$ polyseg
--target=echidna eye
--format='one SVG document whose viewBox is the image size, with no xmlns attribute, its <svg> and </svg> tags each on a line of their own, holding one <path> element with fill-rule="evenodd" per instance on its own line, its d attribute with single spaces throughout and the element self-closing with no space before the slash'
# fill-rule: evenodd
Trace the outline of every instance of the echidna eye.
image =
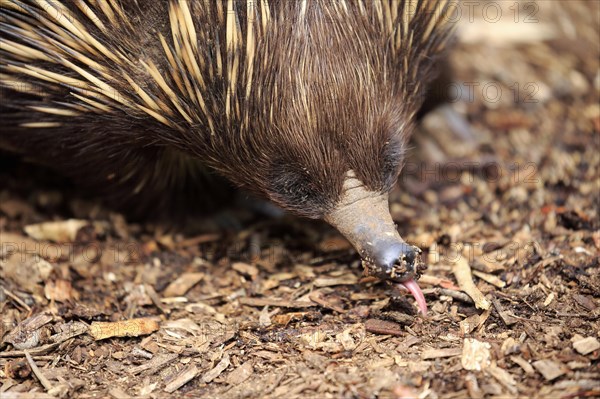
<svg viewBox="0 0 600 399">
<path fill-rule="evenodd" d="M 321 217 L 325 206 L 325 200 L 316 184 L 312 181 L 312 177 L 308 169 L 299 165 L 284 161 L 276 162 L 271 165 L 269 180 L 269 196 L 274 200 L 287 208 L 307 217 L 316 218 Z"/>
<path fill-rule="evenodd" d="M 404 147 L 401 142 L 394 140 L 389 140 L 383 149 L 382 154 L 382 167 L 381 169 L 383 178 L 384 186 L 390 189 L 395 183 L 404 160 Z"/>
</svg>

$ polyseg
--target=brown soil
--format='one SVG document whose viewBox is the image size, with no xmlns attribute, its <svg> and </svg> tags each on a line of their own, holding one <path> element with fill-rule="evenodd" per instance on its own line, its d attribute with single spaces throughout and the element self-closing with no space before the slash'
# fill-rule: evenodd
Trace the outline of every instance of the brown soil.
<svg viewBox="0 0 600 399">
<path fill-rule="evenodd" d="M 600 222 L 600 104 L 598 2 L 523 2 L 517 15 L 506 1 L 503 20 L 492 23 L 493 9 L 482 19 L 482 7 L 474 6 L 474 24 L 463 7 L 458 45 L 450 56 L 457 100 L 427 115 L 418 132 L 398 190 L 392 194 L 392 214 L 404 239 L 422 248 L 429 268 L 421 280 L 430 308 L 427 318 L 418 315 L 411 296 L 381 282 L 361 280 L 360 262 L 348 243 L 327 225 L 288 217 L 278 220 L 260 220 L 233 234 L 186 235 L 153 225 L 131 223 L 70 188 L 63 188 L 50 174 L 22 164 L 3 162 L 0 171 L 0 314 L 0 394 L 1 398 L 252 397 L 460 398 L 509 397 L 580 398 L 600 396 Z M 466 278 L 483 296 L 475 302 L 464 291 Z"/>
</svg>

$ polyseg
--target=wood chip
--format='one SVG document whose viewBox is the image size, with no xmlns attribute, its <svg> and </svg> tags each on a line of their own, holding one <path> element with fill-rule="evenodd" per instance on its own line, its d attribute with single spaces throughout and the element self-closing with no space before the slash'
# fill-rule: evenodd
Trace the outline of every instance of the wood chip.
<svg viewBox="0 0 600 399">
<path fill-rule="evenodd" d="M 37 391 L 29 392 L 22 392 L 8 391 L 6 392 L 2 392 L 2 399 L 56 399 L 56 397 L 46 393 Z"/>
<path fill-rule="evenodd" d="M 40 283 L 47 281 L 54 268 L 52 264 L 40 256 L 32 253 L 33 252 L 12 256 L 2 263 L 2 274 L 3 280 L 11 281 L 15 283 L 18 288 L 22 291 L 39 294 Z M 38 247 L 43 246 L 37 243 Z"/>
<path fill-rule="evenodd" d="M 474 303 L 471 297 L 461 291 L 460 292 L 458 287 L 457 286 L 457 290 L 450 289 L 436 288 L 435 291 L 438 295 L 442 296 L 447 296 L 449 297 L 465 303 L 472 304 Z M 427 290 L 423 290 L 424 293 L 427 293 Z"/>
<path fill-rule="evenodd" d="M 388 321 L 377 319 L 368 319 L 365 324 L 366 331 L 377 334 L 392 335 L 399 336 L 404 334 L 404 331 L 400 325 L 396 323 Z"/>
<path fill-rule="evenodd" d="M 15 379 L 20 380 L 24 379 L 30 376 L 32 371 L 27 361 L 20 359 L 17 359 L 6 362 L 4 369 L 5 376 L 11 379 Z"/>
<path fill-rule="evenodd" d="M 147 371 L 146 375 L 151 375 L 163 368 L 168 364 L 174 360 L 178 358 L 178 354 L 168 353 L 164 354 L 157 355 L 152 359 L 146 363 L 142 364 L 138 366 L 130 367 L 126 370 L 131 374 L 138 374 L 142 372 Z"/>
<path fill-rule="evenodd" d="M 0 243 L 0 259 L 7 259 L 16 253 L 27 254 L 25 253 L 40 255 L 44 248 L 41 247 L 37 241 L 21 234 L 16 234 L 5 231 L 2 231 Z"/>
<path fill-rule="evenodd" d="M 315 312 L 309 311 L 302 312 L 289 312 L 284 314 L 271 316 L 272 323 L 283 325 L 287 325 L 292 321 L 297 321 L 312 317 L 316 317 Z"/>
<path fill-rule="evenodd" d="M 351 327 L 346 329 L 341 333 L 336 335 L 336 341 L 340 343 L 346 351 L 352 351 L 356 349 L 357 343 L 351 334 L 356 331 L 357 325 Z"/>
<path fill-rule="evenodd" d="M 531 375 L 535 373 L 535 371 L 531 364 L 520 356 L 511 356 L 510 359 L 524 370 L 527 375 Z"/>
<path fill-rule="evenodd" d="M 492 311 L 491 307 L 490 309 L 486 310 L 480 314 L 479 321 L 478 326 L 477 324 L 478 331 L 481 331 L 483 327 L 488 319 L 492 312 Z"/>
<path fill-rule="evenodd" d="M 566 372 L 565 368 L 559 363 L 555 361 L 549 360 L 540 360 L 533 362 L 533 367 L 548 381 L 553 380 L 562 375 Z"/>
<path fill-rule="evenodd" d="M 489 255 L 485 255 L 483 256 L 478 258 L 477 261 L 481 266 L 477 268 L 486 273 L 493 273 L 501 270 L 505 270 L 505 267 L 501 264 L 489 259 L 488 260 Z"/>
<path fill-rule="evenodd" d="M 228 375 L 226 380 L 228 384 L 234 385 L 238 385 L 242 383 L 248 379 L 252 375 L 254 368 L 252 362 L 248 361 L 235 369 Z"/>
<path fill-rule="evenodd" d="M 2 287 L 4 294 L 13 300 L 18 305 L 29 312 L 30 310 L 31 312 L 31 308 L 17 296 L 10 291 L 3 287 Z M 6 276 L 6 273 L 3 275 Z"/>
<path fill-rule="evenodd" d="M 72 286 L 70 281 L 62 279 L 57 279 L 56 281 L 53 280 L 47 281 L 44 287 L 44 292 L 46 299 L 55 301 L 63 303 L 72 300 L 76 300 L 79 298 L 79 294 Z"/>
<path fill-rule="evenodd" d="M 339 298 L 333 296 L 333 298 L 328 297 L 322 290 L 317 290 L 310 293 L 308 297 L 311 301 L 316 303 L 320 305 L 325 308 L 331 309 L 337 312 L 341 313 L 345 313 L 347 311 L 341 307 L 339 302 Z"/>
<path fill-rule="evenodd" d="M 518 321 L 518 319 L 513 316 L 506 311 L 504 309 L 498 300 L 492 298 L 492 302 L 496 310 L 503 321 L 507 326 L 510 326 Z"/>
<path fill-rule="evenodd" d="M 494 275 L 475 270 L 473 270 L 473 275 L 474 275 L 491 284 L 499 288 L 504 288 L 506 285 L 506 283 Z"/>
<path fill-rule="evenodd" d="M 96 341 L 114 337 L 135 337 L 149 334 L 159 329 L 159 324 L 154 318 L 139 318 L 137 319 L 133 319 L 115 322 L 94 322 L 90 325 L 89 332 Z"/>
<path fill-rule="evenodd" d="M 555 295 L 552 291 L 547 297 L 543 303 L 543 306 L 546 307 L 551 304 L 555 297 Z"/>
<path fill-rule="evenodd" d="M 471 373 L 469 373 L 465 378 L 465 385 L 469 394 L 470 399 L 483 399 L 484 397 L 484 393 L 480 388 L 477 379 L 475 375 Z"/>
<path fill-rule="evenodd" d="M 548 266 L 555 262 L 563 259 L 562 255 L 555 256 L 540 260 L 535 265 L 530 268 L 531 272 L 530 272 L 528 277 L 523 280 L 522 284 L 527 284 L 530 282 L 541 272 Z"/>
<path fill-rule="evenodd" d="M 119 387 L 113 387 L 108 391 L 109 395 L 115 399 L 128 399 L 132 397 L 129 395 Z"/>
<path fill-rule="evenodd" d="M 447 348 L 445 349 L 433 349 L 427 350 L 422 353 L 421 358 L 424 360 L 440 358 L 452 357 L 461 355 L 463 349 L 459 348 Z"/>
<path fill-rule="evenodd" d="M 279 353 L 275 353 L 264 350 L 256 351 L 253 355 L 260 358 L 265 359 L 269 362 L 276 363 L 281 362 L 285 362 L 285 360 L 281 354 Z"/>
<path fill-rule="evenodd" d="M 225 370 L 229 367 L 230 363 L 230 358 L 228 354 L 225 354 L 219 363 L 215 367 L 204 374 L 202 378 L 202 381 L 208 384 L 221 374 Z"/>
<path fill-rule="evenodd" d="M 11 344 L 17 349 L 23 349 L 21 350 L 36 348 L 40 342 L 41 329 L 53 320 L 53 316 L 45 312 L 43 312 L 26 319 L 22 321 L 4 337 L 3 341 Z"/>
<path fill-rule="evenodd" d="M 590 311 L 596 310 L 597 306 L 594 302 L 592 297 L 584 295 L 576 294 L 575 293 L 572 297 L 577 303 L 585 308 Z"/>
<path fill-rule="evenodd" d="M 461 365 L 466 370 L 473 370 L 480 371 L 488 368 L 491 363 L 491 346 L 488 342 L 483 342 L 470 338 L 466 338 L 463 342 Z"/>
<path fill-rule="evenodd" d="M 180 388 L 188 382 L 195 378 L 200 372 L 200 371 L 195 364 L 190 364 L 175 376 L 170 382 L 165 385 L 164 391 L 171 393 L 175 391 Z"/>
<path fill-rule="evenodd" d="M 247 263 L 239 262 L 235 262 L 231 265 L 232 269 L 242 274 L 248 275 L 249 276 L 254 279 L 259 273 L 259 271 L 257 267 L 253 265 Z"/>
<path fill-rule="evenodd" d="M 451 290 L 459 290 L 460 288 L 455 285 L 452 281 L 435 276 L 424 274 L 419 279 L 420 284 L 437 286 Z"/>
<path fill-rule="evenodd" d="M 418 392 L 414 390 L 414 388 L 404 385 L 400 384 L 393 386 L 392 392 L 395 398 L 412 398 L 423 397 L 422 395 L 418 394 Z"/>
<path fill-rule="evenodd" d="M 88 332 L 89 327 L 86 323 L 82 322 L 69 322 L 64 324 L 60 326 L 62 330 L 58 333 L 50 337 L 51 341 L 59 344 L 77 336 L 84 334 Z"/>
<path fill-rule="evenodd" d="M 398 323 L 402 325 L 410 325 L 414 323 L 415 321 L 415 317 L 402 312 L 396 311 L 388 311 L 380 313 L 382 314 L 380 315 L 385 316 L 385 318 Z"/>
<path fill-rule="evenodd" d="M 221 238 L 221 234 L 211 233 L 213 234 L 205 234 L 187 239 L 176 243 L 175 246 L 177 248 L 184 248 L 188 247 L 197 246 L 201 244 L 217 241 Z"/>
<path fill-rule="evenodd" d="M 421 342 L 421 340 L 415 336 L 409 335 L 407 338 L 398 345 L 398 352 L 402 352 L 406 350 L 410 347 Z"/>
<path fill-rule="evenodd" d="M 184 273 L 175 280 L 169 284 L 163 292 L 163 297 L 175 297 L 182 296 L 188 292 L 188 291 L 205 277 L 205 273 Z"/>
<path fill-rule="evenodd" d="M 502 384 L 512 395 L 516 395 L 518 392 L 517 385 L 516 381 L 512 375 L 507 371 L 494 365 L 487 370 L 500 384 Z"/>
<path fill-rule="evenodd" d="M 600 349 L 600 342 L 594 337 L 586 337 L 588 338 L 581 339 L 577 341 L 573 342 L 573 346 L 576 351 L 582 355 L 586 355 Z"/>
<path fill-rule="evenodd" d="M 478 327 L 480 322 L 480 318 L 478 314 L 475 314 L 459 322 L 460 328 L 460 332 L 462 336 L 469 334 L 473 331 Z"/>
<path fill-rule="evenodd" d="M 491 304 L 484 296 L 478 288 L 473 284 L 471 269 L 467 261 L 464 257 L 460 257 L 457 261 L 453 263 L 452 268 L 454 274 L 457 280 L 459 287 L 472 298 L 477 308 L 486 310 L 490 308 Z"/>
<path fill-rule="evenodd" d="M 259 298 L 245 297 L 241 297 L 237 300 L 241 303 L 239 304 L 245 305 L 259 307 L 269 306 L 291 308 L 304 308 L 317 306 L 317 304 L 312 302 L 306 301 L 297 301 L 280 299 L 268 298 Z"/>
<path fill-rule="evenodd" d="M 331 278 L 319 278 L 315 279 L 313 283 L 315 287 L 325 287 L 343 285 L 354 285 L 358 282 L 358 277 L 353 274 L 347 274 L 342 276 Z"/>
<path fill-rule="evenodd" d="M 31 237 L 37 240 L 43 241 L 64 242 L 72 242 L 76 241 L 77 235 L 80 229 L 90 224 L 87 220 L 67 219 L 69 220 L 48 222 L 37 224 L 28 225 L 24 227 L 25 232 Z"/>
</svg>

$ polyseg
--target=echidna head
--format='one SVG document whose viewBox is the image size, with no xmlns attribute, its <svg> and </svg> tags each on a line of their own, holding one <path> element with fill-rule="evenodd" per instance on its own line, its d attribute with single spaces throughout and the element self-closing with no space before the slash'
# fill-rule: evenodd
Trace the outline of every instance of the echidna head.
<svg viewBox="0 0 600 399">
<path fill-rule="evenodd" d="M 415 280 L 425 268 L 420 256 L 421 250 L 404 242 L 398 232 L 389 212 L 388 201 L 388 192 L 396 181 L 403 160 L 404 138 L 399 125 L 396 131 L 391 129 L 386 130 L 388 137 L 370 138 L 349 136 L 346 141 L 338 139 L 321 141 L 318 146 L 313 143 L 307 143 L 291 152 L 288 144 L 281 143 L 280 150 L 268 167 L 266 195 L 283 208 L 304 216 L 323 219 L 338 229 L 352 244 L 361 256 L 366 274 L 385 280 L 399 283 L 411 291 L 416 298 L 422 313 L 427 313 L 423 295 Z M 379 151 L 368 152 L 379 144 Z"/>
<path fill-rule="evenodd" d="M 305 217 L 324 219 L 338 229 L 353 245 L 362 257 L 366 273 L 383 279 L 398 282 L 412 281 L 418 274 L 422 265 L 418 248 L 406 244 L 398 233 L 388 209 L 388 193 L 397 180 L 403 161 L 407 140 L 412 126 L 409 113 L 413 104 L 403 104 L 399 97 L 385 87 L 381 76 L 364 74 L 362 88 L 355 87 L 356 81 L 345 76 L 352 74 L 361 63 L 360 59 L 340 63 L 334 79 L 313 76 L 308 84 L 298 80 L 271 102 L 256 104 L 255 117 L 246 136 L 252 139 L 243 144 L 252 155 L 236 165 L 245 169 L 236 173 L 241 183 L 265 196 L 286 210 Z M 355 65 L 345 70 L 340 65 Z"/>
<path fill-rule="evenodd" d="M 394 141 L 392 133 L 382 144 L 380 155 L 372 158 L 363 158 L 363 162 L 354 162 L 358 159 L 344 155 L 364 151 L 363 142 L 356 140 L 348 140 L 347 145 L 354 148 L 339 149 L 329 142 L 330 147 L 305 147 L 313 155 L 308 158 L 302 156 L 303 150 L 290 158 L 290 153 L 283 151 L 270 166 L 266 195 L 282 207 L 304 216 L 323 219 L 338 229 L 352 244 L 361 256 L 365 273 L 383 280 L 399 283 L 413 294 L 423 315 L 427 313 L 426 303 L 422 292 L 415 281 L 426 267 L 420 258 L 421 250 L 404 242 L 398 232 L 389 212 L 388 201 L 388 191 L 396 180 L 401 164 L 403 143 Z M 350 167 L 364 167 L 356 171 Z M 383 165 L 373 169 L 372 165 Z M 362 180 L 357 172 L 361 171 Z"/>
<path fill-rule="evenodd" d="M 380 35 L 362 19 L 347 21 L 350 17 L 325 19 L 316 7 L 309 10 L 302 23 L 288 24 L 282 21 L 279 29 L 269 33 L 258 42 L 253 57 L 261 63 L 255 68 L 238 116 L 234 115 L 227 138 L 217 152 L 224 155 L 225 163 L 219 166 L 232 180 L 268 198 L 286 210 L 306 217 L 324 219 L 338 229 L 354 246 L 361 255 L 367 273 L 388 280 L 399 282 L 413 281 L 421 265 L 418 249 L 406 244 L 397 232 L 388 209 L 388 193 L 395 183 L 401 168 L 414 114 L 420 104 L 406 79 L 407 73 L 390 54 Z"/>
</svg>

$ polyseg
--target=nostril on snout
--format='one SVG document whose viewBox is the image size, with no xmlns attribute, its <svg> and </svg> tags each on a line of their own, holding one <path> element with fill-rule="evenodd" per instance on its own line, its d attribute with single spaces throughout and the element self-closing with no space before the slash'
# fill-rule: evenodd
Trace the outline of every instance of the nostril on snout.
<svg viewBox="0 0 600 399">
<path fill-rule="evenodd" d="M 403 242 L 383 242 L 375 248 L 374 259 L 375 266 L 378 270 L 380 275 L 386 278 L 391 279 L 403 280 L 411 278 L 419 272 L 420 260 L 420 249 Z"/>
</svg>

